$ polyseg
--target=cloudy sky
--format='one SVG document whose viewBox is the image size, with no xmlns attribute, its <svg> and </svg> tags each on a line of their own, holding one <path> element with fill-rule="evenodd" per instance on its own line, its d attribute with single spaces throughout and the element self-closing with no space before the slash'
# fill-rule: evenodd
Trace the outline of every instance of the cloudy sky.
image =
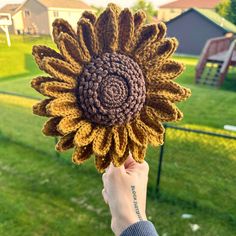
<svg viewBox="0 0 236 236">
<path fill-rule="evenodd" d="M 91 4 L 99 6 L 106 6 L 107 4 L 107 3 L 111 2 L 111 1 L 116 3 L 123 7 L 128 7 L 133 5 L 135 1 L 135 0 L 102 0 L 82 0 L 85 2 L 89 4 Z M 22 0 L 0 0 L 0 7 L 1 7 L 6 4 L 11 3 L 21 3 L 24 1 Z M 167 2 L 174 1 L 172 0 L 150 0 L 150 2 L 151 2 L 156 6 L 160 5 Z"/>
</svg>

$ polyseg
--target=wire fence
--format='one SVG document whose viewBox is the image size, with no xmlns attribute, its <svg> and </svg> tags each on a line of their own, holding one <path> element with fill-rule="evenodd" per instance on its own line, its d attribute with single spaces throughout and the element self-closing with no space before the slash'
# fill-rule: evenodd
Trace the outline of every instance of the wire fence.
<svg viewBox="0 0 236 236">
<path fill-rule="evenodd" d="M 158 198 L 173 199 L 180 199 L 185 203 L 200 206 L 205 209 L 209 209 L 216 214 L 220 214 L 229 218 L 232 217 L 235 223 L 236 217 L 236 198 L 235 194 L 236 172 L 236 135 L 232 132 L 221 130 L 217 132 L 213 132 L 208 128 L 201 130 L 193 127 L 189 128 L 170 125 L 165 125 L 166 131 L 164 145 L 160 148 L 159 160 L 156 183 L 156 191 Z"/>
</svg>

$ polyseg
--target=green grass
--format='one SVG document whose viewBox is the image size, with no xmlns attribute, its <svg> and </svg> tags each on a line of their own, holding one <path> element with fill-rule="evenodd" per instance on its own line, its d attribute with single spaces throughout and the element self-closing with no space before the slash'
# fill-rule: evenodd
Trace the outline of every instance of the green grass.
<svg viewBox="0 0 236 236">
<path fill-rule="evenodd" d="M 96 172 L 92 159 L 82 166 L 78 167 L 71 164 L 70 159 L 71 152 L 56 157 L 53 138 L 44 137 L 41 133 L 41 128 L 45 119 L 32 115 L 31 108 L 21 104 L 14 104 L 0 99 L 1 114 L 0 119 L 0 236 L 35 235 L 66 235 L 70 236 L 95 234 L 100 235 L 111 235 L 109 210 L 103 202 L 101 194 L 102 186 L 101 176 Z M 150 174 L 148 190 L 148 216 L 154 223 L 161 235 L 188 236 L 192 234 L 189 223 L 200 225 L 200 230 L 193 234 L 198 236 L 219 236 L 223 235 L 232 236 L 236 235 L 236 191 L 235 187 L 236 177 L 236 145 L 234 141 L 182 132 L 168 129 L 167 134 L 161 188 L 161 193 L 158 200 L 154 194 L 159 152 L 159 148 L 148 148 L 147 160 L 150 165 Z M 194 85 L 194 69 L 197 62 L 196 58 L 183 58 L 177 57 L 178 60 L 187 63 L 187 68 L 177 81 L 192 90 L 192 96 L 189 100 L 178 105 L 185 114 L 185 119 L 178 124 L 192 128 L 201 129 L 233 135 L 232 132 L 222 131 L 223 125 L 228 124 L 236 125 L 236 91 L 234 71 L 232 69 L 222 89 Z M 0 91 L 11 92 L 40 99 L 39 94 L 29 87 L 31 78 L 41 73 L 37 68 L 31 56 L 31 48 L 33 44 L 47 44 L 52 47 L 51 39 L 47 37 L 38 38 L 13 36 L 11 49 L 1 43 L 5 40 L 0 33 Z M 180 219 L 183 213 L 193 214 L 193 218 L 188 220 Z"/>
<path fill-rule="evenodd" d="M 51 47 L 55 47 L 54 46 L 50 37 L 41 37 L 21 36 L 11 35 L 11 40 L 12 46 L 8 47 L 6 43 L 6 39 L 4 34 L 0 34 L 0 66 L 1 64 L 0 71 L 0 81 L 7 80 L 13 80 L 24 76 L 36 74 L 40 73 L 40 72 L 34 62 L 31 53 L 33 45 L 38 44 L 45 44 Z"/>
<path fill-rule="evenodd" d="M 101 177 L 95 169 L 92 159 L 80 167 L 75 166 L 70 163 L 70 152 L 64 154 L 57 158 L 53 149 L 53 139 L 44 137 L 39 133 L 43 120 L 32 116 L 29 108 L 20 108 L 16 105 L 1 104 L 2 115 L 0 125 L 1 134 L 0 139 L 0 235 L 7 236 L 16 235 L 90 235 L 96 230 L 96 235 L 111 235 L 109 210 L 102 200 L 101 193 L 102 186 Z M 203 137 L 198 135 L 169 130 L 167 134 L 166 154 L 163 169 L 160 198 L 156 199 L 154 194 L 159 148 L 149 148 L 147 158 L 150 165 L 150 172 L 148 192 L 148 216 L 155 224 L 160 234 L 177 235 L 192 235 L 189 223 L 196 223 L 202 228 L 195 234 L 207 236 L 236 235 L 236 202 L 235 187 L 236 175 L 235 171 L 236 165 L 235 157 L 236 149 L 235 142 L 229 142 L 216 138 L 206 139 L 202 143 Z M 183 213 L 193 214 L 193 218 L 189 220 L 180 219 Z M 14 114 L 18 114 L 16 123 L 15 118 Z M 192 128 L 202 128 L 198 126 Z"/>
</svg>

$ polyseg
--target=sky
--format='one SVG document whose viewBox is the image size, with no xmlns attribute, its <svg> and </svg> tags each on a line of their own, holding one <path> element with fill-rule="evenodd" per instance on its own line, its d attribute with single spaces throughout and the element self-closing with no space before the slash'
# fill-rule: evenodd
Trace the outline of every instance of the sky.
<svg viewBox="0 0 236 236">
<path fill-rule="evenodd" d="M 128 7 L 133 5 L 136 0 L 103 0 L 82 0 L 85 2 L 89 4 L 91 4 L 99 6 L 105 6 L 108 4 L 106 3 L 112 2 L 116 3 L 121 6 L 124 7 Z M 0 7 L 4 6 L 5 4 L 12 3 L 21 3 L 24 1 L 22 0 L 0 0 Z M 148 0 L 151 2 L 156 6 L 172 1 L 174 0 Z"/>
</svg>

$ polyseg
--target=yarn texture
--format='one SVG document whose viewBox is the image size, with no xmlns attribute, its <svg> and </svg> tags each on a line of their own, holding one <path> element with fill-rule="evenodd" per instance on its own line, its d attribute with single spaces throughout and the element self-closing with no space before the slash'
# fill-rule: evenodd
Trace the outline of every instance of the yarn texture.
<svg viewBox="0 0 236 236">
<path fill-rule="evenodd" d="M 50 76 L 40 76 L 32 80 L 31 84 L 33 88 L 47 98 L 41 101 L 33 106 L 33 113 L 40 116 L 44 116 L 49 118 L 41 131 L 47 136 L 56 136 L 61 137 L 55 148 L 60 152 L 73 148 L 72 161 L 76 164 L 81 164 L 93 155 L 95 156 L 95 164 L 98 170 L 102 172 L 112 161 L 115 166 L 123 165 L 130 152 L 135 160 L 140 163 L 144 160 L 148 144 L 155 146 L 163 145 L 163 137 L 164 131 L 163 122 L 171 122 L 181 120 L 183 116 L 182 112 L 177 108 L 176 103 L 186 100 L 191 94 L 190 90 L 181 86 L 173 81 L 184 71 L 184 65 L 171 59 L 178 45 L 178 41 L 174 38 L 166 38 L 166 25 L 162 23 L 145 25 L 146 17 L 145 12 L 139 11 L 133 14 L 128 8 L 123 10 L 114 4 L 109 4 L 105 11 L 97 18 L 92 12 L 85 11 L 79 19 L 76 32 L 66 20 L 56 19 L 53 24 L 53 37 L 58 50 L 54 50 L 43 45 L 34 46 L 32 53 L 40 69 Z"/>
</svg>

